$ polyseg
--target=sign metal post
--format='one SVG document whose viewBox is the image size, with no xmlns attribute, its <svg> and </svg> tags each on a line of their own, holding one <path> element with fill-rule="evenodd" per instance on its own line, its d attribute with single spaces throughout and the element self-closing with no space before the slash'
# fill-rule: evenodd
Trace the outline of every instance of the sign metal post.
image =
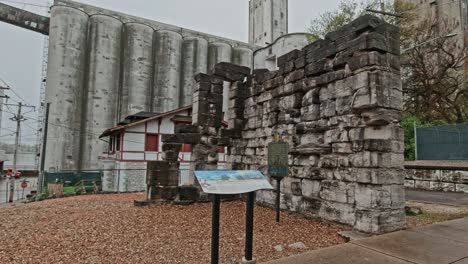
<svg viewBox="0 0 468 264">
<path fill-rule="evenodd" d="M 216 194 L 213 195 L 212 208 L 212 229 L 211 250 L 211 264 L 218 264 L 219 262 L 219 246 L 220 214 L 220 195 Z"/>
<path fill-rule="evenodd" d="M 246 214 L 246 230 L 245 251 L 245 258 L 248 262 L 253 260 L 253 238 L 254 216 L 254 210 L 255 196 L 255 192 L 252 192 L 248 194 Z"/>
<path fill-rule="evenodd" d="M 232 171 L 214 170 L 212 171 L 195 171 L 194 173 L 204 193 L 213 194 L 212 207 L 212 226 L 211 249 L 211 264 L 219 264 L 219 244 L 220 222 L 220 201 L 221 195 L 243 194 L 247 193 L 248 195 L 246 210 L 246 226 L 244 258 L 246 263 L 255 263 L 253 256 L 253 236 L 254 218 L 255 190 L 274 189 L 260 171 Z"/>
</svg>

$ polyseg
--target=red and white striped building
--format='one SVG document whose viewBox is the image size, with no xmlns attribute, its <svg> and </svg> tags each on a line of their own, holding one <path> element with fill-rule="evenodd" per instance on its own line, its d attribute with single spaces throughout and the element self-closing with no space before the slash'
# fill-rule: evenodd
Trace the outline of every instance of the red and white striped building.
<svg viewBox="0 0 468 264">
<path fill-rule="evenodd" d="M 104 172 L 103 187 L 104 191 L 143 191 L 146 187 L 146 167 L 148 161 L 162 160 L 162 149 L 161 134 L 173 134 L 176 123 L 192 123 L 192 106 L 187 106 L 175 110 L 159 114 L 159 113 L 142 112 L 129 116 L 115 127 L 108 129 L 99 137 L 109 143 L 109 148 L 107 153 L 103 153 L 100 158 L 104 168 Z M 191 144 L 183 144 L 179 159 L 181 166 L 181 179 L 180 184 L 186 183 L 188 179 L 191 156 Z M 219 159 L 220 168 L 224 168 L 225 158 L 225 148 L 220 148 Z"/>
</svg>

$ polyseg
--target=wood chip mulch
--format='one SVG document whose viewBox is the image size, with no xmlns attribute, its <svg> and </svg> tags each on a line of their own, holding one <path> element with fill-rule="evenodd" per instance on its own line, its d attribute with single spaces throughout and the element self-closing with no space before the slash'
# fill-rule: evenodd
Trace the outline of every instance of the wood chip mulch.
<svg viewBox="0 0 468 264">
<path fill-rule="evenodd" d="M 210 263 L 211 203 L 203 203 L 186 206 L 167 205 L 142 208 L 133 206 L 134 199 L 142 199 L 142 194 L 114 194 L 108 195 L 79 196 L 33 203 L 19 206 L 0 209 L 0 263 L 191 263 Z M 282 213 L 282 223 L 278 225 L 275 221 L 275 213 L 273 209 L 255 206 L 254 256 L 261 262 L 272 260 L 307 251 L 339 244 L 345 241 L 336 233 L 342 230 L 339 226 L 308 219 L 294 214 Z M 245 226 L 245 203 L 238 201 L 221 203 L 220 263 L 240 263 L 243 254 Z M 290 249 L 287 245 L 302 241 L 306 245 L 307 249 Z M 285 249 L 280 253 L 273 248 L 281 244 Z"/>
</svg>

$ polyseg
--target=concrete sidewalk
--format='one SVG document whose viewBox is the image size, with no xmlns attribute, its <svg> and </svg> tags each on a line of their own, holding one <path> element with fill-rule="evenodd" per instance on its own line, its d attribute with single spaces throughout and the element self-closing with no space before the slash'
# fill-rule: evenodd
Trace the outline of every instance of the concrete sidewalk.
<svg viewBox="0 0 468 264">
<path fill-rule="evenodd" d="M 310 252 L 274 261 L 268 262 L 268 264 L 358 264 L 364 263 L 373 264 L 387 263 L 391 264 L 404 263 L 431 264 L 468 264 L 468 218 L 445 222 L 420 228 L 407 230 L 355 241 L 345 244 L 320 250 Z"/>
</svg>

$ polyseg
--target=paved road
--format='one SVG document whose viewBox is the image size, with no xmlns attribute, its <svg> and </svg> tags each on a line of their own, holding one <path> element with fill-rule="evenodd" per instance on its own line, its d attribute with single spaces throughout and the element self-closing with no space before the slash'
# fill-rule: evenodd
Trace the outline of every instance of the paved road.
<svg viewBox="0 0 468 264">
<path fill-rule="evenodd" d="M 411 201 L 431 203 L 438 204 L 446 204 L 464 206 L 468 206 L 468 194 L 464 193 L 456 193 L 440 192 L 428 191 L 410 190 L 406 189 L 406 200 Z"/>
<path fill-rule="evenodd" d="M 25 199 L 27 193 L 28 195 L 32 190 L 36 190 L 37 188 L 37 180 L 36 176 L 31 178 L 22 178 L 15 180 L 15 187 L 14 200 L 20 200 L 22 197 L 22 190 L 23 190 L 20 186 L 22 181 L 25 179 L 28 181 L 28 186 L 25 190 L 24 193 L 24 197 Z M 0 204 L 3 204 L 7 202 L 7 197 L 9 190 L 9 180 L 5 179 L 1 178 L 3 179 L 0 179 Z"/>
<path fill-rule="evenodd" d="M 300 255 L 269 262 L 266 264 L 345 264 L 375 264 L 379 263 L 394 264 L 414 263 L 419 264 L 468 264 L 468 219 L 466 218 L 437 224 L 420 228 L 407 230 L 355 241 L 345 244 L 320 250 L 308 252 Z"/>
</svg>

